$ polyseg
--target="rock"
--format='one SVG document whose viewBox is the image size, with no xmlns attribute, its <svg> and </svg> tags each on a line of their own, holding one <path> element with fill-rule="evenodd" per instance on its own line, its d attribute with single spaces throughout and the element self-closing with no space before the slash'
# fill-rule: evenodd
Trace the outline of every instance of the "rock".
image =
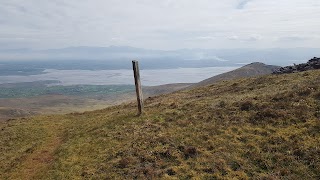
<svg viewBox="0 0 320 180">
<path fill-rule="evenodd" d="M 316 69 L 320 69 L 320 58 L 315 57 L 311 59 L 306 63 L 298 64 L 299 65 L 293 64 L 295 65 L 291 66 L 282 67 L 274 71 L 273 74 L 285 74 L 290 73 L 301 72 Z"/>
</svg>

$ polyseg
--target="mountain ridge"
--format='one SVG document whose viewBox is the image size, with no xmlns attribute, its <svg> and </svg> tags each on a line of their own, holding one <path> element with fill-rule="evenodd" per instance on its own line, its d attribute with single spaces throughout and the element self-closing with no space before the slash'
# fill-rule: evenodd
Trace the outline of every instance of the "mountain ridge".
<svg viewBox="0 0 320 180">
<path fill-rule="evenodd" d="M 241 78 L 251 77 L 269 74 L 271 74 L 280 67 L 278 66 L 271 65 L 267 65 L 263 63 L 259 62 L 255 62 L 248 64 L 237 69 L 206 79 L 200 82 L 190 86 L 188 89 L 196 87 L 204 86 L 219 82 L 219 81 L 236 79 Z"/>
</svg>

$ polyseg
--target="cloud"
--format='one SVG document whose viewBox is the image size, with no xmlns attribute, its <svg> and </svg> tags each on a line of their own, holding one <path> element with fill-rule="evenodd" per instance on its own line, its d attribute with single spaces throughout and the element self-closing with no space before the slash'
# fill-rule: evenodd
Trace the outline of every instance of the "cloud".
<svg viewBox="0 0 320 180">
<path fill-rule="evenodd" d="M 258 34 L 253 34 L 249 36 L 246 40 L 247 41 L 258 41 L 262 39 L 262 36 Z"/>
<path fill-rule="evenodd" d="M 236 8 L 237 9 L 244 9 L 247 5 L 248 3 L 252 1 L 253 0 L 240 0 L 237 5 Z"/>
<path fill-rule="evenodd" d="M 266 48 L 275 46 L 272 42 L 279 37 L 293 36 L 297 35 L 304 36 L 310 35 L 319 36 L 320 0 L 223 0 L 225 1 L 213 0 L 165 0 L 161 1 L 151 0 L 67 0 L 27 0 L 11 0 L 9 1 L 0 1 L 0 37 L 6 37 L 6 40 L 0 38 L 1 44 L 11 43 L 10 47 L 20 46 L 14 38 L 24 38 L 23 45 L 29 48 L 57 48 L 71 46 L 97 46 L 124 45 L 146 48 L 159 49 L 202 48 L 244 48 L 253 46 L 259 43 L 260 47 Z M 319 47 L 319 43 L 311 38 L 301 41 L 301 46 Z M 283 41 L 279 41 L 276 47 L 285 47 L 289 45 Z"/>
<path fill-rule="evenodd" d="M 258 34 L 253 34 L 246 36 L 242 37 L 236 36 L 238 35 L 232 35 L 227 38 L 228 39 L 234 41 L 250 42 L 253 42 L 258 41 L 262 39 L 262 36 Z"/>
<path fill-rule="evenodd" d="M 287 36 L 278 38 L 278 41 L 292 42 L 295 41 L 293 42 L 301 41 L 305 41 L 309 39 L 310 38 L 302 36 L 296 35 L 292 36 Z"/>
<path fill-rule="evenodd" d="M 235 35 L 231 35 L 233 36 L 229 36 L 228 39 L 231 40 L 239 40 L 239 37 Z"/>
<path fill-rule="evenodd" d="M 211 36 L 198 36 L 200 37 L 196 37 L 195 40 L 202 40 L 207 41 L 208 40 L 212 40 L 217 39 L 215 37 Z"/>
</svg>

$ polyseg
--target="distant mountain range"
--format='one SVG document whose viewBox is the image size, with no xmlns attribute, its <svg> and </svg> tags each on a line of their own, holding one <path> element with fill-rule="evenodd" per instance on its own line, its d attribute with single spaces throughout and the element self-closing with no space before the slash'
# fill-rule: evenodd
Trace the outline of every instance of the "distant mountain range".
<svg viewBox="0 0 320 180">
<path fill-rule="evenodd" d="M 295 48 L 283 49 L 279 48 L 267 49 L 184 49 L 167 51 L 161 50 L 154 50 L 130 47 L 126 46 L 94 47 L 81 46 L 77 47 L 71 47 L 59 49 L 36 50 L 26 49 L 20 49 L 0 50 L 0 61 L 25 60 L 64 60 L 103 61 L 107 61 L 111 63 L 117 62 L 117 63 L 134 59 L 138 59 L 149 67 L 155 67 L 162 66 L 167 68 L 184 67 L 196 67 L 219 66 L 235 66 L 252 62 L 259 62 L 278 65 L 290 65 L 294 63 L 298 63 L 315 56 L 319 56 L 320 49 L 316 48 Z"/>
</svg>

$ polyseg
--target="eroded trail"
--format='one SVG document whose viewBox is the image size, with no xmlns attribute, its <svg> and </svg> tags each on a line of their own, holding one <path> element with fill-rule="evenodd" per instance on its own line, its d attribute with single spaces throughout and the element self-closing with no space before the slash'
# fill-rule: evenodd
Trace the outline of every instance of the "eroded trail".
<svg viewBox="0 0 320 180">
<path fill-rule="evenodd" d="M 48 116 L 46 117 L 39 117 L 41 118 L 15 120 L 1 124 L 2 133 L 11 135 L 8 139 L 1 142 L 1 145 L 4 145 L 0 152 L 4 159 L 7 160 L 7 157 L 14 155 L 15 158 L 11 158 L 11 164 L 0 164 L 0 167 L 4 167 L 0 172 L 0 177 L 7 179 L 39 179 L 49 168 L 55 160 L 55 153 L 63 141 L 63 135 L 65 130 L 68 126 L 69 121 L 65 119 L 63 121 L 58 118 L 52 118 Z M 11 139 L 20 140 L 20 143 L 10 144 Z M 25 124 L 25 126 L 20 126 L 20 124 Z"/>
<path fill-rule="evenodd" d="M 40 148 L 36 150 L 25 159 L 22 163 L 20 169 L 19 167 L 19 171 L 13 174 L 10 179 L 38 179 L 38 178 L 44 171 L 48 169 L 48 168 L 54 161 L 54 153 L 61 143 L 62 142 L 60 138 L 58 137 L 54 139 L 53 139 L 45 144 Z"/>
</svg>

